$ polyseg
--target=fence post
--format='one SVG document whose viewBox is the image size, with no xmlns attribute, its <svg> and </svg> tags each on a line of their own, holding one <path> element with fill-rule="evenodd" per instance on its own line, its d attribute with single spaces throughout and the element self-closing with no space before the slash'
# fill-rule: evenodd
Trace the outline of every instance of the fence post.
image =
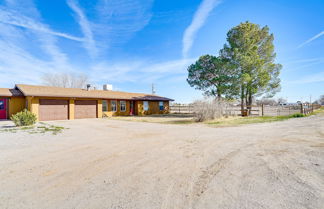
<svg viewBox="0 0 324 209">
<path fill-rule="evenodd" d="M 304 114 L 303 108 L 303 104 L 301 102 L 300 107 L 300 113 L 303 114 Z"/>
<path fill-rule="evenodd" d="M 288 113 L 290 116 L 291 112 L 290 114 L 291 110 L 290 112 L 290 105 L 288 108 Z"/>
<path fill-rule="evenodd" d="M 264 116 L 264 104 L 261 105 L 262 116 Z"/>
</svg>

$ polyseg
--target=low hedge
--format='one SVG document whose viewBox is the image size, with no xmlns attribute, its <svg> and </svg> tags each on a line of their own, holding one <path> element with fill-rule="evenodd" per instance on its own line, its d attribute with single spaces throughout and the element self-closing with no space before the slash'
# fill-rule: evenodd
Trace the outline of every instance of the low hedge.
<svg viewBox="0 0 324 209">
<path fill-rule="evenodd" d="M 290 116 L 294 117 L 293 118 L 305 117 L 305 115 L 301 113 L 296 113 Z"/>
</svg>

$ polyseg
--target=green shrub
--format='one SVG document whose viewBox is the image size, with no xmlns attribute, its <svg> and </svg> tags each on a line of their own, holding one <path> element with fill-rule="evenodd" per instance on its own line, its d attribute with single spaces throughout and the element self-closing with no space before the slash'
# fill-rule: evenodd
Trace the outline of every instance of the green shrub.
<svg viewBox="0 0 324 209">
<path fill-rule="evenodd" d="M 35 114 L 25 109 L 24 110 L 15 114 L 11 116 L 11 120 L 13 121 L 16 126 L 29 126 L 35 124 L 37 118 Z"/>
<path fill-rule="evenodd" d="M 292 117 L 297 118 L 301 117 L 305 117 L 305 115 L 301 113 L 296 113 L 292 115 Z"/>
</svg>

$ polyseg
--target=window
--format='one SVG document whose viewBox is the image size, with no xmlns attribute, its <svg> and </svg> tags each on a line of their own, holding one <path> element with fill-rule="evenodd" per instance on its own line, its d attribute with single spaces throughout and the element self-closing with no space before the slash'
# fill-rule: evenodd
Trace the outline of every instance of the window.
<svg viewBox="0 0 324 209">
<path fill-rule="evenodd" d="M 4 110 L 5 109 L 4 105 L 5 107 L 4 102 L 3 100 L 2 100 L 0 100 L 0 110 Z"/>
<path fill-rule="evenodd" d="M 111 101 L 111 110 L 112 112 L 116 112 L 117 110 L 117 105 L 116 101 Z"/>
<path fill-rule="evenodd" d="M 164 103 L 165 102 L 161 101 L 159 103 L 159 110 L 162 111 L 164 110 Z"/>
<path fill-rule="evenodd" d="M 126 110 L 126 102 L 124 101 L 120 101 L 120 110 L 121 112 L 125 112 Z"/>
<path fill-rule="evenodd" d="M 143 101 L 144 111 L 148 111 L 149 109 L 149 102 L 147 101 Z"/>
<path fill-rule="evenodd" d="M 106 100 L 103 100 L 102 103 L 102 111 L 104 112 L 108 111 L 108 104 Z"/>
</svg>

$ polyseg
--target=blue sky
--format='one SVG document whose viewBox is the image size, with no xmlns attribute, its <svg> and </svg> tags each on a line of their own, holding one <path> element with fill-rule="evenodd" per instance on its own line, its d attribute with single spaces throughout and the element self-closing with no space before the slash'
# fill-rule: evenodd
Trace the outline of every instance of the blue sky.
<svg viewBox="0 0 324 209">
<path fill-rule="evenodd" d="M 277 55 L 277 62 L 283 65 L 281 76 L 282 82 L 282 91 L 275 96 L 287 98 L 289 101 L 308 100 L 311 94 L 313 100 L 324 93 L 324 0 L 297 1 L 293 0 L 244 0 L 176 0 L 86 0 L 0 0 L 0 87 L 11 87 L 16 83 L 41 84 L 41 76 L 48 72 L 82 72 L 89 76 L 92 84 L 99 86 L 105 83 L 112 83 L 117 90 L 140 92 L 150 92 L 152 83 L 154 83 L 158 94 L 172 98 L 179 102 L 189 102 L 202 97 L 200 92 L 190 87 L 186 81 L 188 66 L 200 56 L 206 54 L 216 55 L 225 42 L 227 31 L 241 22 L 248 21 L 264 26 L 268 25 L 275 38 L 274 44 Z"/>
</svg>

